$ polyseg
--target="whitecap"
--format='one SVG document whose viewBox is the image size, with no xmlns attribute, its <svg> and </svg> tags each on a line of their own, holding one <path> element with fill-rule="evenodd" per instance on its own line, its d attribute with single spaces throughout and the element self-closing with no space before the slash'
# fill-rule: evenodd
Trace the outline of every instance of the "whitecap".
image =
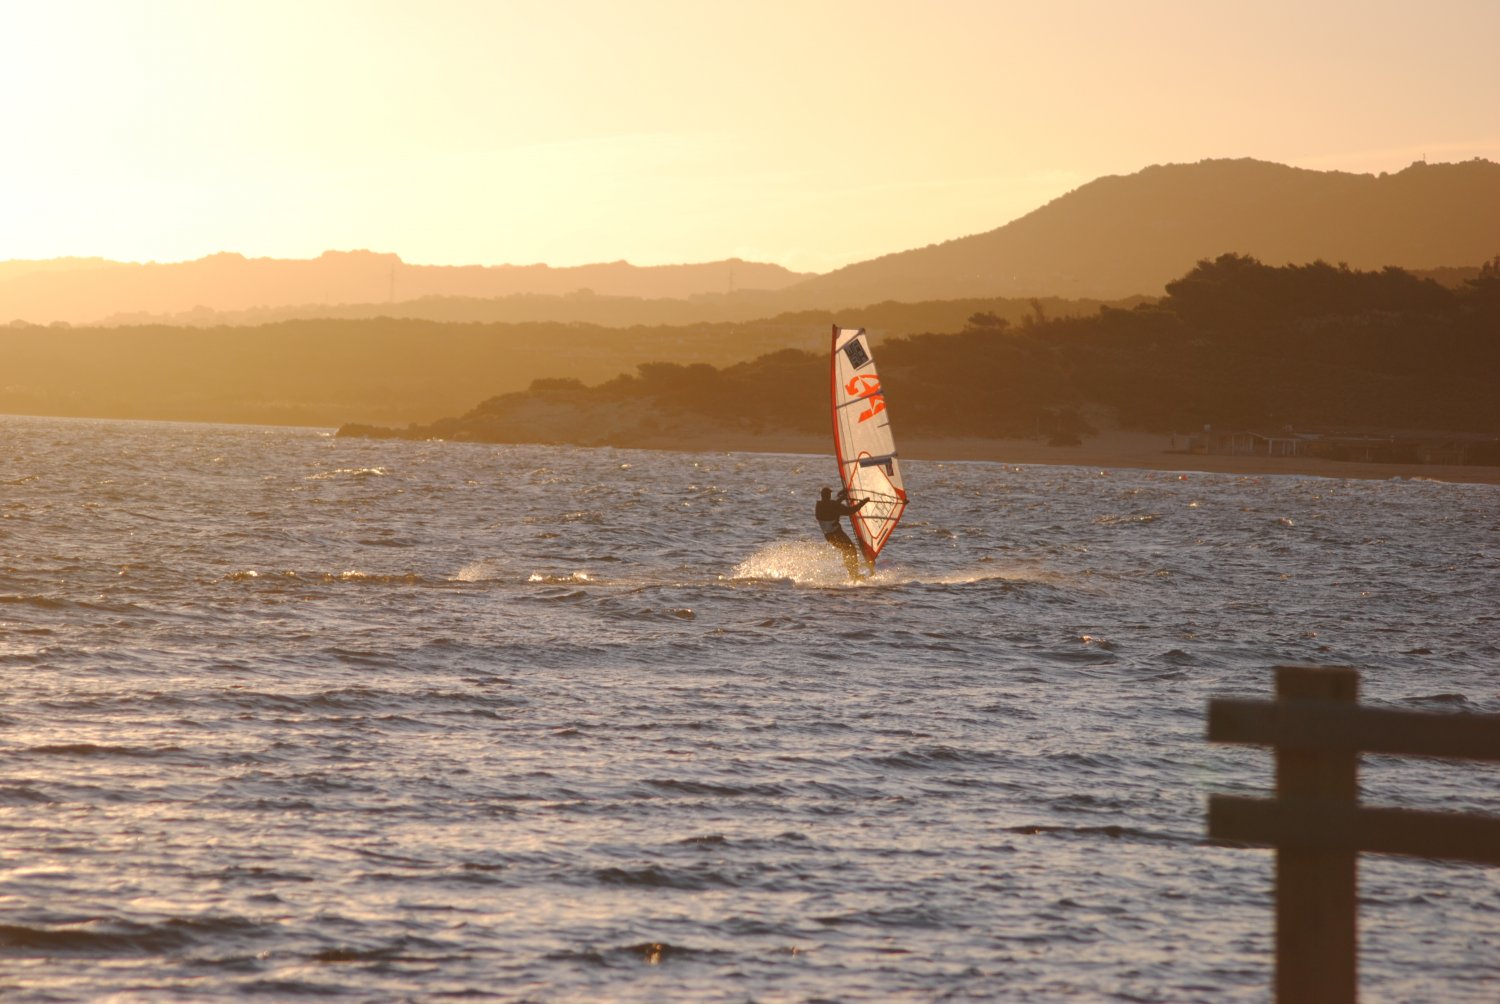
<svg viewBox="0 0 1500 1004">
<path fill-rule="evenodd" d="M 494 578 L 494 563 L 488 559 L 480 559 L 468 563 L 461 568 L 451 577 L 451 581 L 464 582 L 480 582 Z"/>
<path fill-rule="evenodd" d="M 389 473 L 387 469 L 382 467 L 372 467 L 368 468 L 340 468 L 306 476 L 305 480 L 314 481 L 330 480 L 343 477 L 352 477 L 360 479 L 379 477 L 385 476 Z"/>
<path fill-rule="evenodd" d="M 569 574 L 563 575 L 540 573 L 533 573 L 529 575 L 526 581 L 530 583 L 538 583 L 555 585 L 560 584 L 574 584 L 591 583 L 597 581 L 589 573 L 582 571 L 576 571 Z"/>
<path fill-rule="evenodd" d="M 729 579 L 768 580 L 790 580 L 799 584 L 825 586 L 850 585 L 848 575 L 838 554 L 828 545 L 805 540 L 795 540 L 763 546 L 737 565 L 729 575 Z"/>
</svg>

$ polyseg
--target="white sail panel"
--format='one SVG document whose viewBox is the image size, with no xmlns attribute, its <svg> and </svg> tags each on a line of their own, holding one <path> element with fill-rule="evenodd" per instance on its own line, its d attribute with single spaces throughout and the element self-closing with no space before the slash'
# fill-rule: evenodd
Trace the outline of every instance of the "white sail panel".
<svg viewBox="0 0 1500 1004">
<path fill-rule="evenodd" d="M 832 336 L 832 404 L 835 453 L 842 482 L 851 500 L 868 499 L 868 503 L 850 518 L 859 544 L 871 566 L 900 519 L 908 501 L 893 440 L 885 398 L 864 329 L 833 328 Z"/>
</svg>

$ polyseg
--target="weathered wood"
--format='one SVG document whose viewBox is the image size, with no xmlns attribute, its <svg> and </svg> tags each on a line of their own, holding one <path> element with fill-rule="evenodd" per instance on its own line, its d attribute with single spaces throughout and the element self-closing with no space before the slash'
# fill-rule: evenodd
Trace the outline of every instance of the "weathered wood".
<svg viewBox="0 0 1500 1004">
<path fill-rule="evenodd" d="M 1272 746 L 1275 753 L 1277 797 L 1273 800 L 1214 795 L 1209 799 L 1208 826 L 1211 837 L 1270 845 L 1276 847 L 1276 1001 L 1280 1004 L 1353 1004 L 1357 996 L 1357 859 L 1364 852 L 1500 864 L 1500 818 L 1358 806 L 1357 765 L 1360 752 L 1500 761 L 1500 715 L 1438 715 L 1357 707 L 1358 673 L 1348 667 L 1276 667 L 1276 703 L 1215 699 L 1209 705 L 1208 737 L 1211 741 Z"/>
<path fill-rule="evenodd" d="M 1500 818 L 1388 808 L 1336 809 L 1323 804 L 1287 804 L 1266 799 L 1213 795 L 1209 799 L 1208 832 L 1212 838 L 1264 845 L 1398 855 L 1500 865 Z"/>
<path fill-rule="evenodd" d="M 1489 761 L 1500 761 L 1500 714 L 1439 714 L 1370 708 L 1329 701 L 1297 701 L 1273 702 L 1215 698 L 1208 703 L 1208 739 L 1212 741 L 1311 751 L 1352 750 L 1362 752 Z"/>
<path fill-rule="evenodd" d="M 1279 846 L 1276 863 L 1276 999 L 1279 1004 L 1354 1004 L 1357 996 L 1357 854 L 1345 848 Z M 1276 777 L 1277 800 L 1298 804 L 1317 804 L 1334 811 L 1350 811 L 1357 801 L 1357 755 L 1351 750 L 1276 749 Z M 1359 675 L 1347 668 L 1276 667 L 1276 691 L 1279 701 L 1355 702 Z"/>
</svg>

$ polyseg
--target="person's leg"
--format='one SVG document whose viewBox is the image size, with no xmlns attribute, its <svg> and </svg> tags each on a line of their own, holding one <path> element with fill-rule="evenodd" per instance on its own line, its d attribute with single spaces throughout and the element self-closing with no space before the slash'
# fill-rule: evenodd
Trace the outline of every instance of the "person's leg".
<svg viewBox="0 0 1500 1004">
<path fill-rule="evenodd" d="M 860 577 L 857 551 L 852 541 L 845 537 L 838 545 L 851 580 L 856 580 Z"/>
</svg>

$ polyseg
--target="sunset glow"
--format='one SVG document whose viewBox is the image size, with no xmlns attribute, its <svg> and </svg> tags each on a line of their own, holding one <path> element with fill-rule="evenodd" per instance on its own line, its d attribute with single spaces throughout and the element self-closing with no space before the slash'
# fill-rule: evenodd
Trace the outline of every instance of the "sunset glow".
<svg viewBox="0 0 1500 1004">
<path fill-rule="evenodd" d="M 1500 6 L 1486 0 L 1360 4 L 1018 3 L 766 2 L 749 5 L 581 0 L 218 3 L 80 0 L 6 6 L 0 17 L 0 130 L 8 148 L 0 172 L 0 259 L 88 256 L 175 262 L 229 249 L 251 256 L 312 257 L 328 249 L 370 248 L 428 264 L 583 263 L 623 259 L 642 265 L 742 257 L 814 272 L 999 226 L 1098 176 L 1214 157 L 1250 157 L 1323 170 L 1393 172 L 1416 160 L 1500 159 L 1500 65 L 1489 50 L 1500 33 Z"/>
</svg>

